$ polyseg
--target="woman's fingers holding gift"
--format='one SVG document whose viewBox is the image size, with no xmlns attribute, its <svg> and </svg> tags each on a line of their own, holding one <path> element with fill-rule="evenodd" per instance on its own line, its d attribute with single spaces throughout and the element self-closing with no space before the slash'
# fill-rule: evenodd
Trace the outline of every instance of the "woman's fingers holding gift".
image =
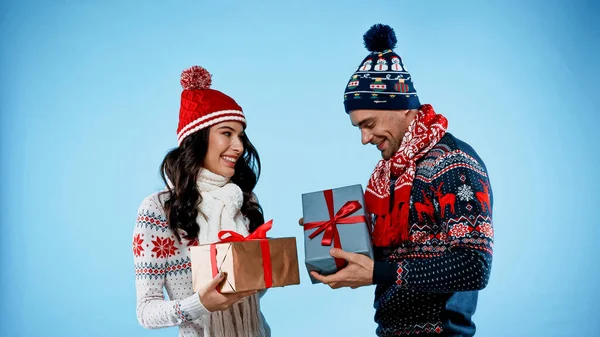
<svg viewBox="0 0 600 337">
<path fill-rule="evenodd" d="M 237 293 L 224 295 L 228 297 L 229 297 L 233 300 L 232 304 L 233 304 L 246 297 L 251 296 L 257 293 L 259 291 L 252 290 L 252 291 L 239 292 Z"/>
<path fill-rule="evenodd" d="M 224 305 L 227 306 L 223 310 L 227 309 L 234 304 L 245 298 L 249 296 L 251 296 L 257 293 L 257 291 L 253 290 L 254 291 L 249 291 L 241 292 L 230 294 L 222 294 L 225 300 Z"/>
<path fill-rule="evenodd" d="M 205 286 L 197 293 L 203 306 L 210 312 L 219 311 L 226 309 L 224 296 L 219 293 L 217 289 L 218 285 L 225 280 L 225 274 L 221 272 L 215 277 Z"/>
<path fill-rule="evenodd" d="M 221 282 L 225 280 L 226 275 L 221 272 L 214 278 L 203 288 L 198 293 L 201 302 L 204 307 L 211 312 L 227 310 L 230 306 L 245 297 L 255 294 L 258 291 L 249 291 L 230 294 L 221 294 L 217 288 Z"/>
</svg>

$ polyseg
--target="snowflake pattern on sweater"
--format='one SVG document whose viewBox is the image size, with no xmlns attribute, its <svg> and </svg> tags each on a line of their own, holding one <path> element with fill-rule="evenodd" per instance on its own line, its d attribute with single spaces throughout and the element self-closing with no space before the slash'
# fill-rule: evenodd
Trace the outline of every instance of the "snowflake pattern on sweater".
<svg viewBox="0 0 600 337">
<path fill-rule="evenodd" d="M 133 236 L 132 248 L 134 259 L 137 295 L 137 315 L 139 323 L 146 328 L 152 329 L 179 325 L 179 336 L 203 336 L 203 330 L 199 320 L 208 312 L 201 303 L 198 294 L 193 292 L 191 274 L 191 261 L 189 257 L 189 247 L 195 243 L 183 239 L 180 243 L 176 238 L 167 224 L 166 216 L 162 206 L 162 198 L 157 192 L 144 199 L 139 208 Z M 167 291 L 168 299 L 164 296 L 163 289 Z"/>
<path fill-rule="evenodd" d="M 475 310 L 478 291 L 487 285 L 491 269 L 493 242 L 492 207 L 493 197 L 485 165 L 473 149 L 447 132 L 439 143 L 418 163 L 411 193 L 410 210 L 410 240 L 397 247 L 387 247 L 376 250 L 374 281 L 377 286 L 375 293 L 375 320 L 378 325 L 377 336 L 455 336 L 472 336 L 476 330 L 471 318 Z"/>
</svg>

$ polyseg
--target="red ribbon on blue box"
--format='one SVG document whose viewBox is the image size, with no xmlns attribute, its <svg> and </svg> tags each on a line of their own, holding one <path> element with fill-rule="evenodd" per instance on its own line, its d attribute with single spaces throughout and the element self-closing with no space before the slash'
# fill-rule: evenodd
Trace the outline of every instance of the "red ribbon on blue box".
<svg viewBox="0 0 600 337">
<path fill-rule="evenodd" d="M 337 226 L 339 224 L 353 224 L 367 221 L 365 215 L 355 216 L 349 216 L 362 208 L 362 206 L 359 201 L 355 200 L 346 202 L 334 215 L 333 196 L 333 191 L 330 189 L 323 191 L 330 218 L 329 220 L 315 222 L 305 223 L 304 228 L 305 231 L 317 228 L 319 228 L 308 236 L 311 240 L 321 233 L 324 232 L 321 242 L 322 246 L 331 246 L 333 242 L 333 247 L 336 248 L 342 249 L 341 242 Z M 334 259 L 338 270 L 342 269 L 345 265 L 345 260 L 337 258 Z"/>
</svg>

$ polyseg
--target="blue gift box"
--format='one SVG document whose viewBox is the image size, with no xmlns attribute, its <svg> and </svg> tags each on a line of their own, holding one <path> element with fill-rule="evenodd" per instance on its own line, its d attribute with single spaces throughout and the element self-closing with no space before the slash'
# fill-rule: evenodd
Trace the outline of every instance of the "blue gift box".
<svg viewBox="0 0 600 337">
<path fill-rule="evenodd" d="M 305 263 L 308 271 L 315 271 L 323 275 L 335 274 L 346 262 L 342 260 L 336 261 L 330 254 L 330 249 L 339 245 L 344 251 L 363 254 L 373 259 L 373 249 L 371 241 L 371 227 L 364 208 L 364 194 L 361 184 L 302 194 L 302 200 L 304 224 L 304 239 Z M 313 284 L 320 282 L 311 276 L 311 280 Z M 333 222 L 332 218 L 338 220 Z"/>
</svg>

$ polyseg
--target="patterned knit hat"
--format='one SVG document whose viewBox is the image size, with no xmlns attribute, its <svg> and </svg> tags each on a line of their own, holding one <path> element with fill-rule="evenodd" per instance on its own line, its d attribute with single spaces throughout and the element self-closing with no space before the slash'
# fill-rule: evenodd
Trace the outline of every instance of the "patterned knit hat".
<svg viewBox="0 0 600 337">
<path fill-rule="evenodd" d="M 416 109 L 421 106 L 410 76 L 401 59 L 392 49 L 396 46 L 397 39 L 393 30 L 389 25 L 375 24 L 363 36 L 365 46 L 371 53 L 364 59 L 359 67 L 350 79 L 344 94 L 344 103 L 346 112 L 349 113 L 353 110 L 362 109 L 396 110 Z"/>
<path fill-rule="evenodd" d="M 191 134 L 199 130 L 224 121 L 240 121 L 246 128 L 246 121 L 241 107 L 230 97 L 219 91 L 210 88 L 212 81 L 212 76 L 205 68 L 198 66 L 192 66 L 182 72 L 180 83 L 184 89 L 181 95 L 181 101 L 177 134 L 178 145 L 181 145 L 184 139 Z"/>
</svg>

